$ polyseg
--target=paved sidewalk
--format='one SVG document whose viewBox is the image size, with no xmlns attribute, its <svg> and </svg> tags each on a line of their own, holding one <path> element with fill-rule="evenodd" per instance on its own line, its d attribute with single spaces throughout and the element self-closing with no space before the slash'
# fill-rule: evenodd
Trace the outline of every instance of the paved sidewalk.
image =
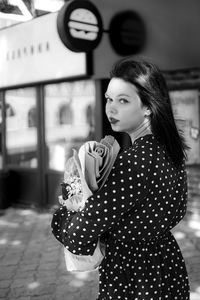
<svg viewBox="0 0 200 300">
<path fill-rule="evenodd" d="M 98 272 L 74 274 L 67 273 L 65 269 L 65 264 L 63 258 L 63 248 L 55 239 L 52 235 L 50 225 L 52 217 L 50 213 L 38 213 L 32 210 L 8 208 L 0 217 L 0 299 L 11 300 L 95 300 L 98 288 Z M 200 300 L 200 218 L 194 218 L 189 220 L 185 219 L 181 224 L 176 227 L 174 233 L 179 244 L 186 262 L 191 284 L 191 300 Z"/>
</svg>

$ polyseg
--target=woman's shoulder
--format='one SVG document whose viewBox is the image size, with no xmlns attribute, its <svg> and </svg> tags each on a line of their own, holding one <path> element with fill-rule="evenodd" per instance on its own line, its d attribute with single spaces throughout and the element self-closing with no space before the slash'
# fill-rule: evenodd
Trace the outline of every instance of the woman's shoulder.
<svg viewBox="0 0 200 300">
<path fill-rule="evenodd" d="M 132 146 L 132 150 L 137 149 L 141 150 L 141 148 L 143 148 L 147 150 L 153 150 L 157 152 L 159 154 L 166 154 L 166 150 L 165 148 L 156 137 L 152 134 L 148 134 L 144 136 L 137 139 Z"/>
<path fill-rule="evenodd" d="M 135 140 L 135 141 L 131 146 L 119 153 L 118 159 L 121 160 L 133 159 L 145 161 L 152 162 L 153 156 L 166 156 L 166 152 L 164 148 L 155 137 L 153 134 L 148 134 L 146 135 Z"/>
<path fill-rule="evenodd" d="M 172 160 L 169 155 L 165 146 L 152 134 L 149 134 L 143 137 L 139 138 L 138 138 L 132 146 L 132 150 L 133 152 L 137 152 L 137 155 L 141 155 L 145 156 L 146 160 L 149 156 L 150 161 L 156 161 L 156 165 L 157 164 L 159 160 L 160 164 L 164 163 L 169 166 L 176 169 L 176 168 Z M 180 164 L 180 169 L 185 168 L 185 163 L 184 159 L 181 165 Z"/>
<path fill-rule="evenodd" d="M 119 153 L 118 157 L 118 161 L 133 161 L 141 160 L 145 162 L 145 161 L 150 160 L 150 159 L 153 155 L 154 149 L 156 147 L 156 143 L 157 143 L 153 135 L 151 134 L 147 134 L 149 135 L 146 135 L 137 139 L 133 144 Z"/>
<path fill-rule="evenodd" d="M 137 138 L 131 146 L 127 149 L 125 149 L 124 153 L 133 152 L 139 152 L 144 154 L 145 153 L 141 151 L 150 151 L 156 148 L 160 148 L 161 149 L 162 147 L 157 140 L 153 134 L 147 134 L 147 135 Z"/>
<path fill-rule="evenodd" d="M 147 147 L 152 145 L 157 144 L 157 141 L 154 135 L 152 134 L 147 134 L 144 136 L 142 136 L 136 139 L 132 146 L 133 148 L 134 146 L 138 147 L 142 145 L 142 146 L 146 146 Z"/>
</svg>

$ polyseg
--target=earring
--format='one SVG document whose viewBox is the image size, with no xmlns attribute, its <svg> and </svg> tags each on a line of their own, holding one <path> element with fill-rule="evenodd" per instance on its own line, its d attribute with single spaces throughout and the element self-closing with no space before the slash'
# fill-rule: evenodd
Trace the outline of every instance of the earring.
<svg viewBox="0 0 200 300">
<path fill-rule="evenodd" d="M 151 113 L 151 111 L 149 110 L 147 110 L 144 115 L 146 117 L 148 117 Z"/>
</svg>

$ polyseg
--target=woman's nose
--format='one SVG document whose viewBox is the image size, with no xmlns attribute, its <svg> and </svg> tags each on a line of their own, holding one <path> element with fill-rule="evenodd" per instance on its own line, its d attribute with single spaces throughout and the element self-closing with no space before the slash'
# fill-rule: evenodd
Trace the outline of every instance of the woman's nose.
<svg viewBox="0 0 200 300">
<path fill-rule="evenodd" d="M 110 114 L 114 114 L 117 113 L 117 109 L 114 103 L 110 103 L 107 107 L 107 112 L 112 113 Z"/>
</svg>

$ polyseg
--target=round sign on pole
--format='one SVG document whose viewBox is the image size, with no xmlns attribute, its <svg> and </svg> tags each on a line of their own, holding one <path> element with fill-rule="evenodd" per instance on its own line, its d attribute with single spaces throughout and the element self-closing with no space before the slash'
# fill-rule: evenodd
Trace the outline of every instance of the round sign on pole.
<svg viewBox="0 0 200 300">
<path fill-rule="evenodd" d="M 111 44 L 117 54 L 124 56 L 129 55 L 133 55 L 139 53 L 143 48 L 145 44 L 146 38 L 146 32 L 144 23 L 142 19 L 136 12 L 132 11 L 124 11 L 114 16 L 111 21 L 109 29 L 109 36 Z"/>
<path fill-rule="evenodd" d="M 90 1 L 84 0 L 74 0 L 66 3 L 61 9 L 58 14 L 57 21 L 57 27 L 60 38 L 67 48 L 75 52 L 87 52 L 91 51 L 96 48 L 100 41 L 102 36 L 102 27 L 103 29 L 102 20 L 100 14 L 96 7 Z"/>
</svg>

